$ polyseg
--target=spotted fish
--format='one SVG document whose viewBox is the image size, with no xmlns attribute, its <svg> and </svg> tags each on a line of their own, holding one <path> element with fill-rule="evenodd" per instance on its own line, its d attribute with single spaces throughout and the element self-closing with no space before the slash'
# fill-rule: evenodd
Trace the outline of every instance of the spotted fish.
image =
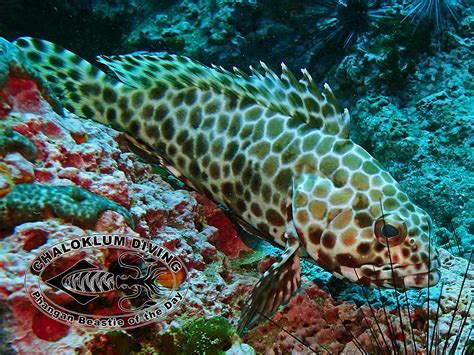
<svg viewBox="0 0 474 355">
<path fill-rule="evenodd" d="M 197 190 L 230 209 L 245 229 L 278 245 L 285 249 L 280 258 L 266 271 L 256 285 L 242 314 L 240 330 L 255 323 L 261 315 L 271 313 L 281 304 L 287 302 L 300 285 L 300 257 L 308 258 L 339 278 L 366 285 L 401 289 L 422 288 L 436 284 L 440 278 L 438 254 L 430 245 L 430 218 L 425 211 L 413 204 L 390 174 L 367 152 L 349 138 L 349 112 L 341 109 L 328 85 L 319 91 L 309 73 L 304 69 L 299 80 L 282 63 L 282 74 L 278 75 L 261 62 L 261 70 L 252 68 L 249 75 L 235 68 L 232 73 L 220 67 L 210 68 L 183 56 L 160 53 L 148 53 L 97 57 L 114 75 L 109 75 L 72 53 L 52 43 L 32 38 L 19 38 L 14 42 L 68 110 L 82 117 L 90 118 L 124 132 L 156 154 L 169 169 Z"/>
</svg>

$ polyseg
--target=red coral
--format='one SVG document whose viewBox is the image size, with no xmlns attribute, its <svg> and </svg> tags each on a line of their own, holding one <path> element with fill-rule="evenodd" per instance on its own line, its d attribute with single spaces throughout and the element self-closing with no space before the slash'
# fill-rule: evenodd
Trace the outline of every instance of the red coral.
<svg viewBox="0 0 474 355">
<path fill-rule="evenodd" d="M 73 138 L 76 143 L 77 144 L 81 144 L 87 142 L 87 136 L 85 132 L 70 132 L 71 137 Z"/>
<path fill-rule="evenodd" d="M 39 311 L 38 311 L 33 315 L 32 326 L 32 330 L 37 337 L 44 340 L 53 342 L 58 340 L 64 337 L 68 334 L 70 327 L 53 319 L 50 316 L 46 315 Z"/>
<path fill-rule="evenodd" d="M 293 297 L 286 307 L 272 317 L 275 322 L 280 325 L 297 338 L 304 340 L 305 346 L 296 341 L 274 323 L 265 322 L 249 332 L 245 338 L 257 351 L 267 351 L 271 348 L 283 353 L 295 352 L 300 353 L 308 353 L 310 348 L 316 351 L 335 353 L 340 353 L 352 339 L 346 328 L 346 323 L 340 318 L 345 318 L 349 324 L 360 326 L 359 312 L 354 305 L 344 302 L 338 304 L 325 292 L 315 285 L 309 288 Z M 351 331 L 356 337 L 361 330 L 352 328 Z"/>
<path fill-rule="evenodd" d="M 33 79 L 10 76 L 7 81 L 3 89 L 3 93 L 11 95 L 14 109 L 18 111 L 22 112 L 41 113 L 42 102 L 43 100 L 35 81 Z"/>
<path fill-rule="evenodd" d="M 241 240 L 234 226 L 234 225 L 224 213 L 216 207 L 214 203 L 202 195 L 196 195 L 196 198 L 201 206 L 203 219 L 205 220 L 208 225 L 216 227 L 219 231 L 208 239 L 209 243 L 213 244 L 218 250 L 222 252 L 231 259 L 239 257 L 241 251 L 251 251 Z"/>
<path fill-rule="evenodd" d="M 72 167 L 76 168 L 81 169 L 84 167 L 84 161 L 80 153 L 74 152 L 76 153 L 67 153 L 62 163 L 63 168 L 64 167 Z"/>
<path fill-rule="evenodd" d="M 217 259 L 216 250 L 214 247 L 210 246 L 208 247 L 206 247 L 201 250 L 201 255 L 206 263 L 210 263 L 216 261 Z"/>
<path fill-rule="evenodd" d="M 62 132 L 62 129 L 53 122 L 51 121 L 47 121 L 42 124 L 42 132 L 46 135 L 50 137 L 55 137 L 59 136 Z"/>
<path fill-rule="evenodd" d="M 250 250 L 241 240 L 233 225 L 225 215 L 223 212 L 218 212 L 213 215 L 207 218 L 207 223 L 212 226 L 218 228 L 218 233 L 209 238 L 209 242 L 215 246 L 219 250 L 227 256 L 232 259 L 239 257 L 241 251 L 248 251 Z"/>
<path fill-rule="evenodd" d="M 26 251 L 30 251 L 35 249 L 42 245 L 43 245 L 47 242 L 49 233 L 43 230 L 39 229 L 31 229 L 24 232 L 25 239 L 23 244 L 22 249 Z"/>
<path fill-rule="evenodd" d="M 170 240 L 163 242 L 163 246 L 167 249 L 173 252 L 174 250 L 175 252 L 176 248 L 180 245 L 180 241 L 177 237 L 176 239 Z"/>
<path fill-rule="evenodd" d="M 13 126 L 13 130 L 17 132 L 30 139 L 35 138 L 35 137 L 41 130 L 41 117 L 32 117 L 27 120 L 27 121 L 20 123 L 17 124 Z"/>
<path fill-rule="evenodd" d="M 43 168 L 35 168 L 34 175 L 35 173 L 35 178 L 39 183 L 43 183 L 49 181 L 53 178 L 53 174 L 50 170 Z"/>
<path fill-rule="evenodd" d="M 27 78 L 21 78 L 13 76 L 9 76 L 5 85 L 4 90 L 9 92 L 12 96 L 17 96 L 25 91 L 36 90 L 37 90 L 37 86 L 34 80 Z"/>
</svg>

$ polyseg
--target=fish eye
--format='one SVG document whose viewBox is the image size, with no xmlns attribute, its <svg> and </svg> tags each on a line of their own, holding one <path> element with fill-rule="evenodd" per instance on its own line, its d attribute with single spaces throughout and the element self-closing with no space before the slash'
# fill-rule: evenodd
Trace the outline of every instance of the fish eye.
<svg viewBox="0 0 474 355">
<path fill-rule="evenodd" d="M 381 244 L 386 245 L 393 246 L 401 244 L 407 235 L 407 229 L 404 223 L 397 221 L 393 220 L 390 216 L 385 216 L 377 219 L 374 226 L 374 232 L 376 237 Z"/>
</svg>

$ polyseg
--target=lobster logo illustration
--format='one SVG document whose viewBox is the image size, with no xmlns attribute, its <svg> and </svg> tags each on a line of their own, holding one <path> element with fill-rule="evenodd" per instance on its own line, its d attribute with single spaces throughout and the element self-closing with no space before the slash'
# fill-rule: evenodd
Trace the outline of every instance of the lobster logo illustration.
<svg viewBox="0 0 474 355">
<path fill-rule="evenodd" d="M 142 262 L 150 264 L 145 269 L 132 265 L 128 264 L 123 260 L 128 256 L 140 257 L 138 253 L 127 253 L 121 254 L 118 260 L 118 264 L 123 268 L 133 270 L 137 276 L 124 275 L 120 275 L 107 271 L 103 271 L 85 259 L 81 260 L 68 269 L 56 276 L 46 280 L 46 284 L 56 288 L 66 293 L 82 305 L 85 305 L 98 297 L 103 293 L 112 291 L 132 289 L 136 291 L 131 295 L 125 296 L 120 299 L 118 304 L 121 310 L 126 311 L 136 311 L 157 304 L 152 299 L 167 294 L 168 289 L 160 284 L 157 280 L 168 273 L 168 269 L 153 259 L 146 259 L 140 258 Z M 148 298 L 140 307 L 131 309 L 126 306 L 126 302 L 133 299 L 137 299 L 144 293 Z"/>
</svg>

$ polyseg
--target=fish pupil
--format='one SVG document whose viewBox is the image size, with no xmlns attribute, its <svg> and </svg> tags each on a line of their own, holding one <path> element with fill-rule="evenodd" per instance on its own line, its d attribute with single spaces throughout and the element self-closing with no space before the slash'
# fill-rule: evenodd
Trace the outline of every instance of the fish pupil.
<svg viewBox="0 0 474 355">
<path fill-rule="evenodd" d="M 382 232 L 383 234 L 386 238 L 390 238 L 398 236 L 399 232 L 397 228 L 389 224 L 385 224 L 382 228 Z"/>
</svg>

